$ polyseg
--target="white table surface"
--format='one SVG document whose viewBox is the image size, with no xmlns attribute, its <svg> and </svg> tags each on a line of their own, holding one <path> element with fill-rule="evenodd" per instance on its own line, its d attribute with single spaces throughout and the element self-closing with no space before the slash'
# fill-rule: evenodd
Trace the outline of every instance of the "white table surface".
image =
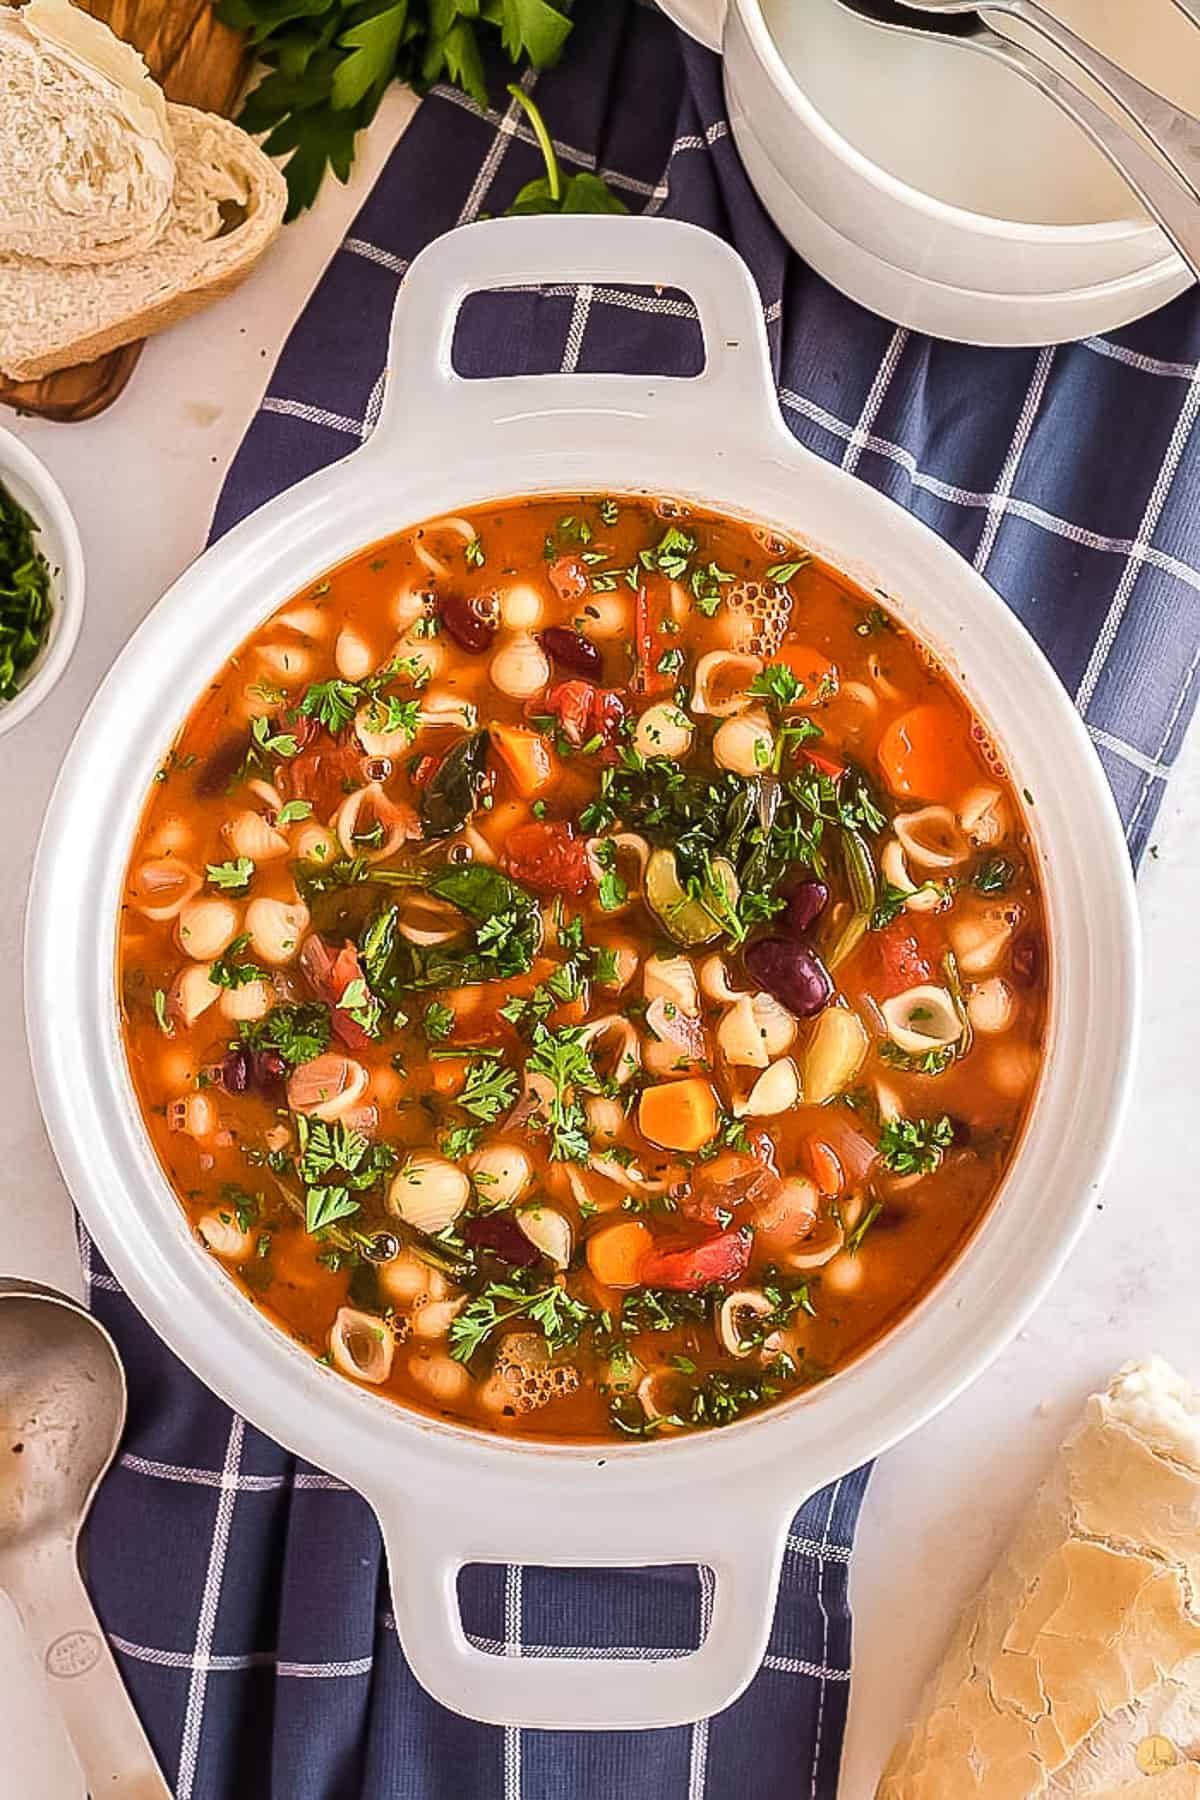
<svg viewBox="0 0 1200 1800">
<path fill-rule="evenodd" d="M 868 1800 L 886 1755 L 962 1604 L 992 1564 L 1081 1398 L 1125 1357 L 1161 1351 L 1200 1377 L 1200 1340 L 1192 1272 L 1200 1252 L 1200 1216 L 1194 1202 L 1194 1071 L 1200 1063 L 1200 960 L 1195 951 L 1195 906 L 1200 880 L 1200 739 L 1193 736 L 1167 797 L 1140 885 L 1147 963 L 1144 1051 L 1134 1104 L 1107 1192 L 1083 1244 L 1021 1337 L 956 1404 L 878 1463 L 864 1508 L 852 1576 L 855 1664 L 840 1800 Z M 281 341 L 412 107 L 398 92 L 390 98 L 347 190 L 329 184 L 316 210 L 292 228 L 248 283 L 233 297 L 148 346 L 124 397 L 103 417 L 83 425 L 59 426 L 0 415 L 49 464 L 77 514 L 88 565 L 88 605 L 79 648 L 58 689 L 35 715 L 2 743 L 0 787 L 5 853 L 0 862 L 0 1160 L 8 1180 L 0 1212 L 0 1270 L 78 1289 L 70 1207 L 46 1141 L 32 1088 L 21 1022 L 20 932 L 32 850 L 53 776 L 86 703 L 117 650 L 162 591 L 202 547 L 220 481 L 265 385 Z M 49 1715 L 38 1719 L 38 1681 L 23 1670 L 10 1620 L 0 1611 L 0 1741 L 5 1742 L 5 1777 L 24 1800 L 79 1800 L 80 1790 Z"/>
</svg>

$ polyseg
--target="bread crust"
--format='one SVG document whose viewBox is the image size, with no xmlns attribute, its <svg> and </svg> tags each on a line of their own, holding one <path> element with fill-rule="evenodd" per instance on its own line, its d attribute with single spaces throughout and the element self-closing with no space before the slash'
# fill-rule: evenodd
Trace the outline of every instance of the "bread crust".
<svg viewBox="0 0 1200 1800">
<path fill-rule="evenodd" d="M 191 108 L 169 105 L 168 112 L 176 149 L 176 178 L 171 214 L 154 244 L 112 264 L 64 267 L 29 258 L 0 257 L 0 369 L 14 381 L 36 380 L 68 366 L 93 361 L 115 349 L 176 324 L 239 286 L 279 231 L 286 206 L 286 184 L 276 165 L 235 124 Z M 245 215 L 230 228 L 226 219 L 231 210 Z"/>
<path fill-rule="evenodd" d="M 1196 1455 L 1200 1398 L 1158 1359 L 1122 1369 L 1103 1394 L 1093 1395 L 1007 1553 L 959 1623 L 943 1661 L 923 1694 L 915 1722 L 898 1744 L 877 1789 L 877 1800 L 1039 1800 L 1043 1796 L 1127 1796 L 1166 1800 L 1200 1800 L 1200 1456 Z M 1159 1733 L 1180 1763 L 1169 1782 L 1138 1764 L 1138 1747 Z"/>
</svg>

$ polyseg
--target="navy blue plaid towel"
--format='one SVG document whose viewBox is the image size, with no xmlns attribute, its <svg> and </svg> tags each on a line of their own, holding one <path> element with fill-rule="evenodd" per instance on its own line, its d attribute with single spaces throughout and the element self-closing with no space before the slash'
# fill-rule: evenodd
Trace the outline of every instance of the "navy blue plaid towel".
<svg viewBox="0 0 1200 1800">
<path fill-rule="evenodd" d="M 93 1590 L 131 1690 L 181 1800 L 664 1800 L 834 1800 L 849 1681 L 848 1559 L 865 1471 L 813 1499 L 796 1518 L 766 1665 L 745 1696 L 724 1714 L 690 1728 L 644 1734 L 557 1735 L 482 1727 L 443 1711 L 416 1686 L 398 1650 L 374 1520 L 360 1497 L 298 1462 L 222 1406 L 158 1342 L 84 1245 L 90 1294 L 126 1358 L 132 1398 L 124 1455 L 99 1495 L 91 1529 Z M 634 210 L 689 218 L 733 241 L 758 278 L 787 417 L 800 439 L 915 510 L 993 581 L 1047 650 L 1085 717 L 1117 795 L 1134 858 L 1142 851 L 1191 710 L 1200 646 L 1200 470 L 1192 438 L 1200 397 L 1200 302 L 1191 295 L 1120 335 L 1054 351 L 977 351 L 922 339 L 865 313 L 828 288 L 785 248 L 750 190 L 727 131 L 717 65 L 638 0 L 593 0 L 576 8 L 577 26 L 564 67 L 537 80 L 537 95 L 568 168 L 598 168 Z M 217 532 L 299 478 L 354 448 L 376 417 L 390 308 L 408 262 L 433 235 L 505 205 L 541 165 L 530 133 L 496 70 L 496 107 L 483 115 L 456 93 L 438 89 L 421 107 L 289 340 L 218 507 Z M 585 1658 L 605 1646 L 631 1657 L 695 1647 L 710 1603 L 703 1576 L 691 1570 L 563 1575 L 514 1568 L 473 1571 L 463 1598 L 468 1631 L 486 1648 L 535 1660 L 550 1648 Z M 618 368 L 683 372 L 695 358 L 695 322 L 685 301 L 612 290 L 578 295 L 549 291 L 484 302 L 464 314 L 459 359 L 469 369 Z"/>
</svg>

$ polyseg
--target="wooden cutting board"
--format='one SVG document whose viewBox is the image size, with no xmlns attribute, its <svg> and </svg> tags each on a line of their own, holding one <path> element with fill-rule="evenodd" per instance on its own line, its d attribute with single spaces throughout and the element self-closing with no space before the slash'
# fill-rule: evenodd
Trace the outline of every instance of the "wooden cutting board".
<svg viewBox="0 0 1200 1800">
<path fill-rule="evenodd" d="M 220 113 L 231 114 L 239 98 L 250 58 L 242 35 L 216 21 L 211 0 L 76 0 L 88 12 L 106 21 L 116 34 L 139 49 L 170 100 Z M 36 382 L 8 383 L 0 375 L 0 403 L 30 414 L 62 421 L 83 421 L 101 412 L 121 394 L 139 358 L 142 344 L 127 345 L 91 363 L 63 370 Z"/>
</svg>

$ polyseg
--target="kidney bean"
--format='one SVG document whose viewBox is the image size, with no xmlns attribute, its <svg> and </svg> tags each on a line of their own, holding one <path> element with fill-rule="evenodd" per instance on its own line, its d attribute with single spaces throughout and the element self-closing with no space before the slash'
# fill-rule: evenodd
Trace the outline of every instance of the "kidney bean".
<svg viewBox="0 0 1200 1800">
<path fill-rule="evenodd" d="M 496 635 L 496 624 L 487 607 L 479 598 L 467 599 L 455 593 L 440 598 L 438 610 L 443 628 L 455 644 L 468 654 L 479 654 L 489 649 Z"/>
<path fill-rule="evenodd" d="M 787 939 L 769 936 L 751 944 L 744 953 L 745 965 L 753 980 L 798 1017 L 808 1017 L 820 1012 L 830 1002 L 834 991 L 831 977 L 818 956 L 806 946 Z"/>
<path fill-rule="evenodd" d="M 602 670 L 602 656 L 597 646 L 572 628 L 564 626 L 549 626 L 540 633 L 543 647 L 554 662 L 574 675 L 587 679 L 597 680 Z"/>
</svg>

